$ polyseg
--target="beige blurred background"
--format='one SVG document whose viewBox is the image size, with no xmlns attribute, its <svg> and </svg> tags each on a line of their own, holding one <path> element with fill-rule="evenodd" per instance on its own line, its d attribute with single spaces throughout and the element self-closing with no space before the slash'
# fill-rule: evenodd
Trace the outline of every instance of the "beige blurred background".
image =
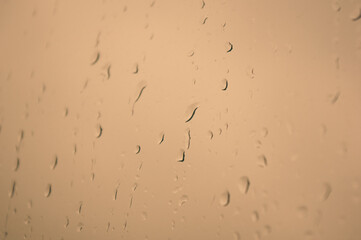
<svg viewBox="0 0 361 240">
<path fill-rule="evenodd" d="M 134 1 L 0 0 L 0 239 L 179 239 L 278 239 L 360 240 L 361 233 L 361 1 L 347 0 L 314 1 L 278 0 L 274 1 L 246 0 L 138 0 Z"/>
</svg>

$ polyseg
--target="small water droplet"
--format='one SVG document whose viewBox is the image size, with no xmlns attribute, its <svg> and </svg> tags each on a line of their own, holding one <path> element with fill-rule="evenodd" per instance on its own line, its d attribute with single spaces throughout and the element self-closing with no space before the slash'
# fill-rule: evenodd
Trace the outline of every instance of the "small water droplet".
<svg viewBox="0 0 361 240">
<path fill-rule="evenodd" d="M 77 231 L 80 232 L 83 230 L 84 226 L 84 224 L 80 222 L 81 223 L 78 223 L 77 227 Z"/>
<path fill-rule="evenodd" d="M 248 177 L 246 176 L 242 176 L 239 180 L 238 187 L 241 193 L 243 194 L 247 194 L 250 186 L 250 181 Z"/>
<path fill-rule="evenodd" d="M 221 89 L 222 91 L 226 91 L 228 88 L 228 80 L 226 79 L 222 79 L 221 82 Z"/>
<path fill-rule="evenodd" d="M 239 232 L 234 232 L 233 235 L 233 239 L 236 240 L 241 240 L 241 237 Z"/>
<path fill-rule="evenodd" d="M 253 211 L 251 214 L 251 218 L 252 222 L 256 222 L 259 221 L 259 215 L 258 211 Z"/>
<path fill-rule="evenodd" d="M 69 225 L 70 221 L 68 217 L 66 217 L 66 222 L 64 226 L 66 229 Z"/>
<path fill-rule="evenodd" d="M 233 44 L 231 42 L 227 42 L 226 45 L 227 53 L 231 52 L 233 49 Z"/>
<path fill-rule="evenodd" d="M 326 201 L 329 197 L 332 191 L 332 188 L 330 184 L 328 183 L 324 183 L 323 186 L 323 190 L 321 198 L 322 201 Z"/>
<path fill-rule="evenodd" d="M 100 52 L 95 52 L 91 57 L 91 65 L 94 65 L 99 61 L 100 57 Z"/>
<path fill-rule="evenodd" d="M 11 190 L 9 195 L 11 199 L 12 198 L 13 198 L 14 195 L 16 190 L 16 182 L 14 181 L 13 180 Z"/>
<path fill-rule="evenodd" d="M 52 192 L 52 185 L 50 184 L 48 184 L 45 191 L 44 196 L 46 197 L 50 197 L 50 196 Z"/>
<path fill-rule="evenodd" d="M 100 138 L 101 137 L 103 133 L 103 129 L 101 125 L 102 124 L 97 124 L 95 131 L 95 134 L 96 138 Z"/>
<path fill-rule="evenodd" d="M 188 196 L 187 195 L 183 195 L 183 197 L 182 195 L 179 201 L 179 206 L 182 206 L 187 203 L 188 199 Z"/>
<path fill-rule="evenodd" d="M 262 168 L 265 168 L 268 164 L 267 157 L 266 159 L 265 155 L 262 155 L 258 157 L 257 161 L 257 165 Z"/>
<path fill-rule="evenodd" d="M 179 162 L 184 162 L 185 158 L 185 151 L 182 149 L 180 149 L 178 153 L 177 160 Z"/>
<path fill-rule="evenodd" d="M 301 206 L 297 208 L 297 215 L 299 218 L 303 218 L 307 217 L 308 212 L 308 208 L 305 206 Z"/>
<path fill-rule="evenodd" d="M 53 158 L 51 165 L 51 169 L 54 170 L 56 167 L 58 163 L 58 158 L 56 154 Z"/>
<path fill-rule="evenodd" d="M 139 71 L 139 66 L 137 62 L 136 64 L 134 64 L 132 72 L 133 74 L 137 74 Z"/>
<path fill-rule="evenodd" d="M 20 158 L 17 158 L 16 160 L 16 164 L 14 170 L 14 171 L 18 171 L 18 170 L 20 166 Z"/>
<path fill-rule="evenodd" d="M 27 225 L 31 223 L 31 217 L 29 216 L 27 216 L 24 221 L 24 224 Z"/>
<path fill-rule="evenodd" d="M 224 207 L 228 206 L 230 202 L 230 193 L 227 189 L 227 191 L 223 192 L 220 197 L 219 202 L 220 205 Z"/>
<path fill-rule="evenodd" d="M 136 146 L 135 154 L 139 154 L 141 150 L 141 146 L 139 145 Z"/>
<path fill-rule="evenodd" d="M 146 220 L 148 216 L 146 212 L 142 212 L 142 220 L 145 221 Z"/>
</svg>

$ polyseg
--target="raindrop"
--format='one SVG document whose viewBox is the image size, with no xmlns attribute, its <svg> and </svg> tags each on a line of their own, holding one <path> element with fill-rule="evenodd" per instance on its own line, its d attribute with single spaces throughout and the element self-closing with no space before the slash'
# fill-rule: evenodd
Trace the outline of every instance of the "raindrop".
<svg viewBox="0 0 361 240">
<path fill-rule="evenodd" d="M 80 232 L 83 230 L 84 226 L 84 224 L 80 222 L 81 223 L 78 223 L 77 227 L 77 231 Z"/>
<path fill-rule="evenodd" d="M 52 161 L 51 168 L 53 171 L 55 169 L 58 163 L 58 158 L 56 154 Z"/>
<path fill-rule="evenodd" d="M 203 24 L 205 24 L 208 18 L 209 17 L 205 17 L 202 23 Z"/>
<path fill-rule="evenodd" d="M 100 138 L 102 136 L 103 130 L 102 126 L 99 124 L 97 124 L 95 134 L 96 138 Z"/>
<path fill-rule="evenodd" d="M 239 189 L 242 194 L 247 194 L 248 191 L 250 186 L 250 181 L 248 177 L 246 176 L 242 176 L 239 180 L 238 187 Z"/>
<path fill-rule="evenodd" d="M 195 56 L 194 55 L 194 51 L 192 50 L 187 54 L 188 56 L 189 57 Z"/>
<path fill-rule="evenodd" d="M 187 137 L 188 141 L 187 142 L 187 149 L 189 149 L 191 144 L 191 133 L 189 128 L 187 132 Z"/>
<path fill-rule="evenodd" d="M 239 232 L 234 232 L 233 235 L 233 239 L 236 240 L 241 240 L 241 237 Z"/>
<path fill-rule="evenodd" d="M 24 221 L 24 224 L 27 225 L 31 223 L 31 217 L 29 216 L 27 216 Z"/>
<path fill-rule="evenodd" d="M 201 10 L 202 9 L 205 7 L 205 3 L 204 0 L 202 0 Z"/>
<path fill-rule="evenodd" d="M 227 53 L 231 52 L 233 49 L 233 44 L 229 42 L 226 44 L 227 48 Z"/>
<path fill-rule="evenodd" d="M 214 135 L 212 131 L 208 131 L 209 136 L 210 140 L 211 138 L 212 140 Z"/>
<path fill-rule="evenodd" d="M 110 79 L 111 75 L 110 69 L 111 71 L 111 65 L 109 64 L 107 68 L 107 79 Z"/>
<path fill-rule="evenodd" d="M 336 92 L 334 95 L 330 95 L 330 97 L 331 101 L 330 99 L 331 104 L 335 104 L 339 98 L 340 94 L 340 91 Z"/>
<path fill-rule="evenodd" d="M 18 138 L 18 141 L 19 143 L 22 142 L 22 141 L 24 137 L 24 130 L 20 130 Z"/>
<path fill-rule="evenodd" d="M 46 197 L 50 197 L 50 196 L 52 192 L 52 185 L 50 184 L 48 184 L 45 191 L 44 196 Z"/>
<path fill-rule="evenodd" d="M 66 107 L 64 111 L 64 116 L 67 117 L 69 112 L 69 109 Z"/>
<path fill-rule="evenodd" d="M 16 183 L 17 182 L 13 181 L 11 189 L 10 194 L 9 193 L 10 198 L 13 198 L 14 195 L 16 190 Z"/>
<path fill-rule="evenodd" d="M 78 214 L 81 214 L 83 203 L 84 202 L 81 202 L 79 203 Z"/>
<path fill-rule="evenodd" d="M 161 138 L 159 142 L 158 143 L 158 144 L 162 144 L 164 140 L 165 134 L 163 133 L 160 134 Z"/>
<path fill-rule="evenodd" d="M 91 65 L 95 65 L 99 60 L 100 58 L 100 54 L 101 53 L 98 52 L 94 53 L 94 55 L 92 57 Z"/>
<path fill-rule="evenodd" d="M 267 157 L 266 159 L 265 155 L 262 155 L 258 157 L 257 161 L 257 165 L 262 168 L 266 167 L 268 164 Z"/>
<path fill-rule="evenodd" d="M 187 195 L 183 195 L 180 199 L 179 202 L 179 206 L 183 206 L 186 202 L 187 204 L 188 198 L 188 196 Z"/>
<path fill-rule="evenodd" d="M 219 202 L 220 205 L 224 207 L 228 206 L 230 202 L 230 193 L 227 189 L 227 191 L 223 192 L 220 197 Z"/>
<path fill-rule="evenodd" d="M 184 162 L 185 158 L 185 151 L 182 149 L 180 150 L 178 155 L 179 155 L 177 159 L 178 159 L 178 162 Z"/>
<path fill-rule="evenodd" d="M 146 212 L 142 212 L 142 218 L 144 222 L 147 218 L 148 217 Z"/>
<path fill-rule="evenodd" d="M 198 106 L 194 108 L 191 115 L 185 122 L 186 123 L 192 120 L 198 108 Z"/>
<path fill-rule="evenodd" d="M 253 211 L 251 214 L 251 218 L 252 222 L 256 222 L 259 221 L 259 213 L 257 211 Z"/>
<path fill-rule="evenodd" d="M 263 127 L 261 131 L 261 135 L 264 137 L 266 137 L 268 134 L 268 129 L 265 127 Z"/>
<path fill-rule="evenodd" d="M 141 150 L 141 146 L 139 145 L 136 146 L 135 154 L 139 154 Z"/>
<path fill-rule="evenodd" d="M 115 200 L 117 200 L 118 188 L 115 190 L 114 199 Z"/>
<path fill-rule="evenodd" d="M 135 74 L 137 74 L 139 71 L 139 66 L 137 62 L 136 64 L 134 64 L 132 73 Z"/>
<path fill-rule="evenodd" d="M 147 85 L 143 82 L 139 84 L 139 88 L 140 88 L 138 95 L 133 104 L 132 111 L 132 115 L 134 115 L 134 109 L 135 105 L 139 100 L 142 95 L 143 92 L 147 86 Z"/>
<path fill-rule="evenodd" d="M 361 19 L 361 7 L 359 7 L 355 9 L 351 12 L 350 17 L 350 18 L 352 21 L 356 21 L 360 19 Z"/>
<path fill-rule="evenodd" d="M 66 222 L 64 226 L 66 229 L 69 225 L 70 221 L 68 217 L 66 217 Z"/>
<path fill-rule="evenodd" d="M 306 206 L 301 206 L 297 208 L 297 216 L 300 218 L 305 218 L 307 216 L 308 210 Z"/>
<path fill-rule="evenodd" d="M 228 86 L 228 80 L 227 79 L 223 79 L 221 82 L 222 86 L 223 86 L 221 90 L 223 91 L 227 90 Z"/>
<path fill-rule="evenodd" d="M 14 171 L 17 171 L 19 169 L 20 165 L 20 160 L 18 157 L 16 160 L 16 165 L 14 169 Z"/>
<path fill-rule="evenodd" d="M 267 225 L 266 224 L 263 228 L 263 235 L 265 236 L 269 235 L 272 231 L 272 230 L 271 226 Z"/>
<path fill-rule="evenodd" d="M 332 191 L 332 188 L 330 184 L 328 183 L 324 183 L 323 186 L 323 190 L 321 198 L 322 201 L 326 201 L 329 197 Z"/>
</svg>

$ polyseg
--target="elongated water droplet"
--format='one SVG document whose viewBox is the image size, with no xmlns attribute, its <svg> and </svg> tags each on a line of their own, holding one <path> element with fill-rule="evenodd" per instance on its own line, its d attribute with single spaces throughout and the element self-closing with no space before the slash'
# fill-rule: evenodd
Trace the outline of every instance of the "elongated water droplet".
<svg viewBox="0 0 361 240">
<path fill-rule="evenodd" d="M 233 49 L 233 44 L 231 42 L 227 42 L 226 46 L 227 52 L 228 53 L 232 51 Z"/>
<path fill-rule="evenodd" d="M 188 199 L 188 196 L 187 195 L 183 195 L 180 199 L 179 202 L 179 206 L 182 206 L 187 203 Z"/>
<path fill-rule="evenodd" d="M 9 198 L 13 198 L 14 195 L 16 190 L 16 182 L 14 181 L 13 180 L 12 184 L 9 196 L 11 197 Z"/>
<path fill-rule="evenodd" d="M 58 163 L 58 159 L 57 155 L 55 155 L 52 161 L 51 165 L 51 169 L 54 170 L 56 167 Z"/>
<path fill-rule="evenodd" d="M 103 133 L 103 129 L 101 125 L 99 124 L 98 123 L 96 127 L 95 134 L 96 138 L 100 138 L 101 137 Z"/>
<path fill-rule="evenodd" d="M 253 211 L 251 215 L 251 218 L 252 222 L 257 222 L 259 219 L 259 213 L 257 211 Z"/>
<path fill-rule="evenodd" d="M 350 18 L 352 21 L 356 21 L 360 19 L 361 19 L 361 7 L 358 7 L 354 9 L 350 14 Z"/>
<path fill-rule="evenodd" d="M 265 168 L 268 164 L 267 157 L 266 159 L 265 155 L 262 155 L 258 157 L 257 161 L 257 165 L 262 168 Z"/>
<path fill-rule="evenodd" d="M 332 191 L 332 188 L 330 184 L 328 183 L 324 183 L 323 186 L 323 190 L 321 198 L 322 201 L 326 201 L 329 197 Z"/>
<path fill-rule="evenodd" d="M 14 171 L 18 171 L 18 170 L 20 166 L 20 158 L 17 158 L 16 160 L 16 164 L 14 170 Z"/>
<path fill-rule="evenodd" d="M 219 202 L 220 205 L 224 207 L 228 206 L 230 202 L 230 193 L 227 189 L 227 191 L 223 192 L 220 197 Z"/>
<path fill-rule="evenodd" d="M 139 154 L 141 150 L 141 146 L 139 145 L 136 146 L 135 154 Z"/>
<path fill-rule="evenodd" d="M 239 179 L 238 186 L 238 187 L 241 193 L 243 194 L 247 194 L 248 191 L 250 186 L 250 181 L 248 177 L 247 176 L 243 176 Z"/>
<path fill-rule="evenodd" d="M 44 196 L 46 197 L 50 197 L 50 196 L 52 192 L 52 185 L 50 184 L 48 184 L 45 191 Z"/>
</svg>

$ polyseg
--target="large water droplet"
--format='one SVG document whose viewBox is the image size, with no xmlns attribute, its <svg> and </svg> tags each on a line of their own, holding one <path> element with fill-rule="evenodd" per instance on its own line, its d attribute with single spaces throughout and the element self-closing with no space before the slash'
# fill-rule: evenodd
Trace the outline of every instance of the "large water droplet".
<svg viewBox="0 0 361 240">
<path fill-rule="evenodd" d="M 241 193 L 246 194 L 247 194 L 248 191 L 250 186 L 250 181 L 248 177 L 246 176 L 242 176 L 239 180 L 238 187 Z"/>
<path fill-rule="evenodd" d="M 187 195 L 183 195 L 180 199 L 179 202 L 179 206 L 183 206 L 186 202 L 187 204 L 188 198 L 188 196 Z"/>
<path fill-rule="evenodd" d="M 260 155 L 257 159 L 257 165 L 262 168 L 266 167 L 268 164 L 267 157 L 266 159 L 265 155 Z"/>
<path fill-rule="evenodd" d="M 220 205 L 224 207 L 228 206 L 230 202 L 230 193 L 227 189 L 227 191 L 223 192 L 220 197 L 219 202 Z"/>
</svg>

